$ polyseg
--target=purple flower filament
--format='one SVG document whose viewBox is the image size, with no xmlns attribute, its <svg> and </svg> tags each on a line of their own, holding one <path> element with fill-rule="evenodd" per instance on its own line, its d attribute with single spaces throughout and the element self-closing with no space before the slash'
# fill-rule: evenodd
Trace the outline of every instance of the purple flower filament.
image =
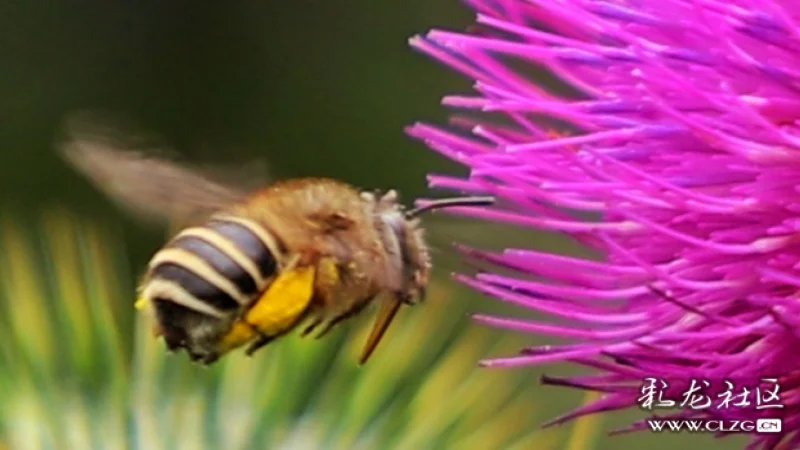
<svg viewBox="0 0 800 450">
<path fill-rule="evenodd" d="M 507 330 L 564 338 L 564 345 L 524 349 L 520 354 L 482 362 L 486 366 L 511 367 L 568 361 L 592 368 L 596 374 L 563 379 L 545 378 L 544 382 L 603 392 L 604 397 L 553 421 L 558 422 L 596 412 L 635 407 L 644 378 L 658 376 L 670 384 L 666 394 L 680 395 L 694 379 L 711 380 L 713 395 L 721 394 L 725 381 L 756 386 L 761 378 L 778 378 L 783 409 L 732 408 L 672 409 L 674 416 L 749 420 L 761 417 L 783 418 L 783 433 L 753 435 L 752 448 L 800 445 L 800 345 L 800 302 L 800 217 L 800 12 L 800 5 L 789 1 L 645 0 L 595 1 L 470 0 L 469 5 L 477 11 L 477 26 L 470 34 L 436 30 L 412 39 L 410 45 L 475 80 L 475 94 L 444 97 L 444 105 L 477 113 L 479 118 L 456 118 L 447 129 L 416 123 L 407 132 L 434 150 L 471 168 L 467 179 L 440 175 L 430 176 L 431 187 L 496 196 L 500 201 L 493 207 L 453 209 L 456 214 L 562 233 L 587 247 L 598 259 L 563 256 L 530 249 L 509 249 L 499 254 L 461 247 L 468 255 L 516 272 L 516 276 L 486 273 L 456 278 L 489 296 L 560 319 L 560 325 L 525 319 L 479 315 L 477 321 Z M 553 92 L 536 84 L 535 71 L 549 72 L 565 83 L 567 94 Z M 571 131 L 555 134 L 540 118 L 555 118 Z"/>
</svg>

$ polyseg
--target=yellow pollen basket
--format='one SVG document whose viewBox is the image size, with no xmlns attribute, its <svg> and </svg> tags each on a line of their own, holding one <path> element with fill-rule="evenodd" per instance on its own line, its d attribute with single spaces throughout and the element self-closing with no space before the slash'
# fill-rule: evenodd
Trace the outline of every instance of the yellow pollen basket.
<svg viewBox="0 0 800 450">
<path fill-rule="evenodd" d="M 229 331 L 220 342 L 220 351 L 224 352 L 243 345 L 261 336 L 274 336 L 282 333 L 292 326 L 308 307 L 313 294 L 315 269 L 311 267 L 302 267 L 285 270 L 277 277 L 265 292 L 241 318 L 236 320 Z"/>
<path fill-rule="evenodd" d="M 222 339 L 219 344 L 218 352 L 224 353 L 248 343 L 256 339 L 259 335 L 255 328 L 249 324 L 245 323 L 242 319 L 236 319 L 228 332 Z"/>
</svg>

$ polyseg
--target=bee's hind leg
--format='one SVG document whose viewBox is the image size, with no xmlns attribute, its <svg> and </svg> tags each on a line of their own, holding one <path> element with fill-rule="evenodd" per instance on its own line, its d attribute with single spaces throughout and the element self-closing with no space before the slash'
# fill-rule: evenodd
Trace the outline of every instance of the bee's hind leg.
<svg viewBox="0 0 800 450">
<path fill-rule="evenodd" d="M 279 336 L 270 336 L 260 335 L 256 340 L 249 345 L 245 351 L 246 356 L 251 356 L 257 351 L 271 342 Z"/>
<path fill-rule="evenodd" d="M 269 335 L 259 334 L 258 338 L 249 345 L 245 351 L 246 356 L 251 356 L 257 351 L 268 344 L 277 339 L 285 335 L 295 327 L 293 326 L 277 334 Z M 299 316 L 295 323 L 301 323 L 305 318 L 308 315 L 306 314 Z"/>
<path fill-rule="evenodd" d="M 265 345 L 289 332 L 308 316 L 310 304 L 314 294 L 315 270 L 310 267 L 295 267 L 280 274 L 267 290 L 244 315 L 241 320 L 245 323 L 255 332 L 256 336 L 249 335 L 251 342 L 245 352 L 249 356 Z"/>
</svg>

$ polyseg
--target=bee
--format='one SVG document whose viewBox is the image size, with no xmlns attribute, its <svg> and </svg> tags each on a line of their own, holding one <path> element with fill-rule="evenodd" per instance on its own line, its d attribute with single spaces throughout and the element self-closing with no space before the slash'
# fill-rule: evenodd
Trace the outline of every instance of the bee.
<svg viewBox="0 0 800 450">
<path fill-rule="evenodd" d="M 431 260 L 418 216 L 427 211 L 444 207 L 492 204 L 491 197 L 468 197 L 434 200 L 418 208 L 404 209 L 394 189 L 381 193 L 360 190 L 344 182 L 326 178 L 302 178 L 263 183 L 254 189 L 219 180 L 219 176 L 140 148 L 129 138 L 81 119 L 72 121 L 59 148 L 66 161 L 101 191 L 136 216 L 171 223 L 177 232 L 152 256 L 138 285 L 137 308 L 150 310 L 154 317 L 154 331 L 172 352 L 184 350 L 192 360 L 208 366 L 235 348 L 245 347 L 247 356 L 306 322 L 302 336 L 318 330 L 317 338 L 322 337 L 338 324 L 362 312 L 370 304 L 379 302 L 379 311 L 360 357 L 360 364 L 367 362 L 401 307 L 421 302 L 430 276 Z"/>
</svg>

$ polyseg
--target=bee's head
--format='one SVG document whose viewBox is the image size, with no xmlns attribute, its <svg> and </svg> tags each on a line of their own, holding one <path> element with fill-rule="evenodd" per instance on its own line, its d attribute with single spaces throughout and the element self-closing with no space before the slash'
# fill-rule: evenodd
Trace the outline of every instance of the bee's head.
<svg viewBox="0 0 800 450">
<path fill-rule="evenodd" d="M 494 203 L 494 197 L 465 197 L 434 200 L 423 206 L 406 211 L 399 202 L 396 191 L 390 190 L 379 198 L 370 192 L 362 194 L 363 198 L 373 206 L 377 221 L 376 226 L 381 235 L 383 245 L 389 256 L 388 267 L 390 285 L 396 286 L 398 293 L 404 301 L 409 302 L 416 298 L 424 298 L 425 288 L 428 282 L 431 264 L 429 250 L 424 238 L 424 229 L 420 226 L 419 215 L 435 209 L 458 206 L 471 206 L 488 205 Z"/>
</svg>

